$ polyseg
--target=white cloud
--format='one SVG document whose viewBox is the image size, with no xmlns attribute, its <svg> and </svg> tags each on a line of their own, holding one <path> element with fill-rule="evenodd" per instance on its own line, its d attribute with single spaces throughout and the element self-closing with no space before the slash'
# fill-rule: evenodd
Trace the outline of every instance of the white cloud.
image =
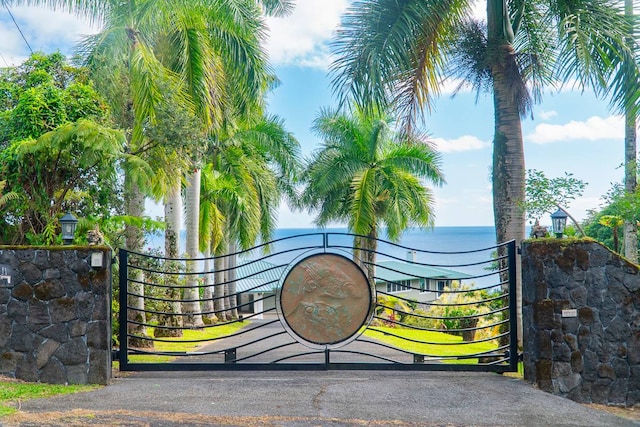
<svg viewBox="0 0 640 427">
<path fill-rule="evenodd" d="M 50 44 L 52 40 L 66 41 L 70 43 L 77 42 L 82 36 L 95 33 L 100 29 L 96 26 L 90 24 L 88 20 L 80 18 L 78 16 L 59 11 L 52 11 L 45 8 L 25 7 L 15 8 L 14 15 L 18 20 L 25 22 L 25 26 L 23 29 L 35 37 L 33 49 L 37 49 L 39 44 Z"/>
<path fill-rule="evenodd" d="M 542 111 L 538 113 L 538 117 L 542 120 L 548 120 L 554 117 L 558 116 L 558 114 L 556 111 L 552 110 L 548 111 Z"/>
<path fill-rule="evenodd" d="M 438 208 L 442 208 L 448 206 L 459 206 L 461 202 L 460 198 L 448 197 L 444 197 L 439 194 L 438 191 L 434 191 L 434 197 L 435 203 Z"/>
<path fill-rule="evenodd" d="M 598 116 L 594 116 L 584 121 L 571 121 L 565 124 L 560 125 L 554 124 L 543 124 L 537 125 L 534 132 L 526 137 L 525 140 L 538 144 L 543 144 L 574 140 L 587 140 L 592 141 L 601 140 L 620 139 L 624 137 L 624 122 L 622 116 L 611 116 L 604 118 Z"/>
<path fill-rule="evenodd" d="M 270 17 L 266 19 L 270 29 L 266 45 L 273 63 L 277 65 L 295 65 L 309 67 L 326 68 L 330 61 L 328 42 L 340 22 L 341 15 L 349 4 L 349 0 L 303 0 L 296 3 L 294 11 L 291 15 L 281 18 Z M 71 14 L 53 11 L 40 7 L 12 7 L 11 11 L 34 51 L 41 50 L 48 52 L 59 49 L 64 53 L 70 53 L 74 45 L 85 35 L 96 33 L 100 29 L 86 20 Z M 9 63 L 18 64 L 27 57 L 29 52 L 17 29 L 6 12 L 0 14 L 0 39 L 2 43 L 0 53 Z"/>
<path fill-rule="evenodd" d="M 270 29 L 266 46 L 272 62 L 277 65 L 287 65 L 308 66 L 320 68 L 326 68 L 331 61 L 327 44 L 340 22 L 340 17 L 348 5 L 348 0 L 306 0 L 297 2 L 293 13 L 289 16 L 278 18 L 268 17 L 267 22 Z"/>
<path fill-rule="evenodd" d="M 341 15 L 348 6 L 349 0 L 305 0 L 296 3 L 296 7 L 291 15 L 281 18 L 270 17 L 266 19 L 270 29 L 266 45 L 271 61 L 277 65 L 292 65 L 319 68 L 326 68 L 331 61 L 328 43 L 339 23 Z M 71 53 L 74 45 L 84 36 L 95 33 L 99 30 L 98 26 L 92 25 L 85 19 L 81 19 L 74 15 L 38 7 L 15 7 L 11 10 L 33 51 L 42 50 L 48 53 L 58 49 L 67 54 Z M 0 24 L 0 39 L 2 43 L 0 52 L 7 62 L 15 65 L 23 61 L 29 54 L 28 48 L 8 15 L 3 12 Z"/>
<path fill-rule="evenodd" d="M 475 1 L 472 7 L 471 16 L 476 19 L 481 20 L 486 20 L 487 14 L 486 2 L 484 1 Z"/>
<path fill-rule="evenodd" d="M 0 40 L 2 40 L 2 47 L 0 51 L 2 55 L 3 61 L 2 66 L 6 66 L 16 64 L 22 62 L 26 56 L 23 52 L 28 52 L 27 48 L 15 27 L 10 27 L 8 22 L 2 22 L 0 25 Z"/>
<path fill-rule="evenodd" d="M 459 152 L 483 149 L 490 146 L 490 143 L 483 141 L 476 137 L 471 135 L 466 135 L 455 139 L 436 138 L 432 140 L 439 152 L 449 153 L 450 152 Z"/>
<path fill-rule="evenodd" d="M 464 82 L 460 79 L 448 78 L 441 82 L 439 87 L 441 95 L 451 95 L 456 94 L 467 93 L 471 92 L 473 88 L 470 84 L 465 83 L 461 85 Z"/>
<path fill-rule="evenodd" d="M 291 65 L 326 69 L 331 62 L 328 44 L 339 24 L 341 16 L 350 4 L 352 0 L 303 0 L 296 3 L 294 11 L 291 15 L 280 18 L 268 17 L 266 21 L 270 29 L 265 44 L 274 65 Z M 33 50 L 42 50 L 49 52 L 58 49 L 67 54 L 71 53 L 72 47 L 85 35 L 97 33 L 98 27 L 69 13 L 54 12 L 46 8 L 38 7 L 13 7 L 11 10 Z M 8 63 L 17 64 L 23 61 L 29 54 L 28 49 L 7 14 L 2 12 L 0 24 L 0 39 L 2 43 L 0 53 Z M 483 20 L 486 13 L 484 1 L 476 1 L 472 15 Z M 442 92 L 449 95 L 457 82 L 444 83 Z"/>
<path fill-rule="evenodd" d="M 292 211 L 290 207 L 286 203 L 282 202 L 278 209 L 278 226 L 281 228 L 312 228 L 316 227 L 314 223 L 314 215 L 310 214 L 306 211 Z"/>
<path fill-rule="evenodd" d="M 85 35 L 96 33 L 99 28 L 91 25 L 86 19 L 81 19 L 74 15 L 62 12 L 55 12 L 45 8 L 35 7 L 14 7 L 10 9 L 29 45 L 35 51 L 43 51 L 47 53 L 59 50 L 66 54 L 71 53 L 74 45 Z M 29 54 L 29 49 L 12 20 L 6 12 L 1 14 L 0 29 L 0 37 L 2 44 L 0 51 L 3 57 L 9 64 L 16 65 L 24 61 Z"/>
</svg>

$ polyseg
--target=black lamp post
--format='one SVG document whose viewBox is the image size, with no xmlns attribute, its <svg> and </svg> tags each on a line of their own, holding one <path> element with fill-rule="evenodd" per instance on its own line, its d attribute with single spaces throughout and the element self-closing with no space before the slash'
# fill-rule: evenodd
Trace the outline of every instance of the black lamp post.
<svg viewBox="0 0 640 427">
<path fill-rule="evenodd" d="M 69 213 L 66 213 L 59 221 L 61 225 L 62 231 L 62 238 L 65 245 L 69 245 L 73 243 L 76 228 L 78 221 L 76 217 Z"/>
<path fill-rule="evenodd" d="M 559 208 L 551 215 L 551 217 L 553 230 L 557 238 L 562 238 L 568 217 L 566 213 Z"/>
</svg>

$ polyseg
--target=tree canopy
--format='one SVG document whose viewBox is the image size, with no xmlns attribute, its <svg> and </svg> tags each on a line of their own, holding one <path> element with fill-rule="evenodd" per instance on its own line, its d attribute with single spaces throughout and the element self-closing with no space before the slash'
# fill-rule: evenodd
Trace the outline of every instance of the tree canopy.
<svg viewBox="0 0 640 427">
<path fill-rule="evenodd" d="M 2 140 L 0 155 L 0 178 L 13 197 L 4 203 L 0 241 L 8 243 L 28 243 L 37 244 L 52 243 L 57 239 L 58 217 L 67 210 L 82 216 L 107 216 L 117 213 L 120 205 L 117 172 L 119 162 L 123 160 L 124 134 L 108 127 L 109 112 L 103 99 L 92 86 L 84 69 L 69 65 L 63 55 L 35 53 L 21 66 L 4 70 L 0 76 L 0 99 L 4 108 L 0 114 L 0 129 Z"/>
</svg>

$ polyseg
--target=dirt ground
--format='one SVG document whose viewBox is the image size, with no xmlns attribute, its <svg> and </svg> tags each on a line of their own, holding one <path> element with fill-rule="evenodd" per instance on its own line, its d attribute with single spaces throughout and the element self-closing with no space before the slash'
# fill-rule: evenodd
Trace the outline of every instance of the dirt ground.
<svg viewBox="0 0 640 427">
<path fill-rule="evenodd" d="M 588 404 L 589 407 L 600 410 L 609 412 L 616 415 L 620 417 L 626 418 L 637 421 L 640 421 L 640 404 L 630 408 L 611 406 L 592 404 Z"/>
<path fill-rule="evenodd" d="M 330 427 L 335 426 L 355 427 L 364 426 L 417 427 L 417 424 L 400 421 L 395 422 L 391 421 L 377 422 L 369 420 L 343 420 L 312 417 L 236 417 L 205 416 L 180 413 L 170 413 L 115 411 L 101 412 L 81 410 L 74 410 L 66 412 L 31 413 L 20 412 L 16 414 L 2 419 L 2 426 L 18 426 L 22 427 L 39 426 L 59 427 L 102 426 L 144 427 L 181 427 L 186 425 L 195 427 L 214 426 L 253 427 L 322 426 Z"/>
<path fill-rule="evenodd" d="M 62 427 L 89 426 L 159 427 L 175 427 L 188 425 L 196 427 L 205 426 L 220 426 L 245 427 L 262 426 L 266 427 L 307 426 L 344 426 L 348 427 L 367 426 L 381 426 L 414 427 L 418 424 L 401 421 L 388 421 L 380 422 L 352 419 L 348 420 L 311 417 L 274 417 L 270 416 L 256 417 L 234 417 L 208 416 L 179 413 L 169 413 L 122 411 L 102 411 L 73 410 L 65 412 L 54 412 L 36 413 L 20 412 L 2 419 L 2 426 L 18 426 L 22 427 L 39 426 Z M 606 411 L 621 417 L 640 422 L 640 406 L 629 408 L 590 404 L 586 406 L 599 410 Z"/>
</svg>

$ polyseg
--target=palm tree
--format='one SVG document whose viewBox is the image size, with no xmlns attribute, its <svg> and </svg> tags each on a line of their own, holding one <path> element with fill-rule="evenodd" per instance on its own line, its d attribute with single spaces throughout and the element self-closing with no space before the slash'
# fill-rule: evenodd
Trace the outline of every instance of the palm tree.
<svg viewBox="0 0 640 427">
<path fill-rule="evenodd" d="M 346 222 L 350 231 L 364 237 L 354 239 L 355 256 L 363 252 L 362 257 L 368 271 L 368 277 L 372 281 L 375 261 L 376 240 L 382 227 L 386 227 L 387 238 L 397 241 L 405 229 L 413 225 L 432 226 L 434 221 L 432 194 L 424 185 L 423 180 L 439 185 L 445 183 L 440 167 L 440 157 L 423 139 L 407 134 L 402 135 L 394 132 L 393 123 L 389 116 L 357 110 L 352 114 L 343 114 L 330 109 L 323 109 L 314 122 L 313 131 L 324 140 L 320 148 L 306 161 L 306 170 L 301 179 L 305 185 L 301 197 L 301 204 L 311 211 L 317 211 L 316 224 L 322 227 L 333 221 Z"/>
<path fill-rule="evenodd" d="M 206 165 L 203 182 L 200 221 L 202 228 L 201 250 L 207 253 L 213 252 L 215 256 L 214 261 L 214 290 L 213 294 L 215 314 L 219 320 L 226 320 L 234 314 L 226 312 L 234 306 L 225 298 L 231 293 L 229 271 L 229 257 L 227 253 L 230 247 L 234 247 L 235 239 L 241 240 L 244 247 L 251 247 L 255 242 L 260 232 L 260 219 L 262 214 L 258 190 L 259 184 L 254 180 L 250 170 L 255 164 L 254 160 L 246 156 L 242 149 L 232 144 L 216 144 L 215 153 L 209 158 L 210 162 Z M 269 187 L 275 190 L 275 183 Z M 270 177 L 264 177 L 268 182 Z M 272 177 L 270 181 L 275 182 Z M 211 284 L 207 282 L 207 287 Z"/>
<path fill-rule="evenodd" d="M 224 1 L 172 0 L 139 0 L 124 2 L 109 0 L 90 0 L 81 2 L 74 0 L 18 0 L 14 3 L 40 4 L 72 12 L 102 24 L 102 32 L 86 39 L 80 48 L 91 70 L 101 77 L 98 81 L 104 93 L 108 94 L 119 126 L 129 131 L 128 153 L 139 154 L 151 149 L 153 145 L 143 134 L 146 127 L 155 123 L 158 108 L 163 102 L 162 85 L 169 85 L 184 108 L 195 113 L 202 121 L 203 129 L 210 130 L 216 126 L 230 102 L 240 112 L 250 107 L 270 79 L 260 41 L 263 32 L 262 13 L 280 14 L 287 13 L 292 6 L 289 0 Z M 125 207 L 127 215 L 141 217 L 144 212 L 144 198 L 151 183 L 125 169 Z M 127 232 L 127 249 L 141 250 L 144 235 L 138 228 L 129 226 Z M 140 309 L 142 297 L 135 297 L 131 304 Z M 234 91 L 231 97 L 224 89 L 233 87 Z M 141 289 L 132 289 L 131 293 L 141 294 Z M 130 313 L 139 318 L 140 311 Z"/>
<path fill-rule="evenodd" d="M 223 230 L 225 219 L 220 207 L 221 202 L 227 198 L 234 190 L 231 180 L 214 170 L 212 163 L 208 163 L 203 169 L 201 183 L 201 198 L 199 218 L 199 228 L 201 237 L 200 242 L 200 250 L 203 254 L 205 259 L 204 263 L 205 277 L 203 297 L 203 312 L 207 313 L 206 317 L 211 321 L 221 320 L 217 313 L 224 313 L 224 309 L 215 313 L 214 298 L 215 288 L 212 284 L 225 282 L 220 276 L 224 269 L 219 258 L 214 258 L 214 270 L 218 277 L 217 281 L 211 273 L 211 254 L 217 250 L 223 240 L 224 235 Z"/>
<path fill-rule="evenodd" d="M 624 146 L 625 160 L 625 174 L 624 179 L 625 193 L 628 195 L 635 195 L 637 188 L 637 113 L 631 104 L 633 101 L 634 91 L 637 91 L 637 87 L 640 76 L 635 72 L 633 64 L 638 56 L 634 57 L 627 57 L 623 65 L 626 105 L 624 106 L 625 112 L 625 142 Z M 634 263 L 638 263 L 638 229 L 636 220 L 626 218 L 624 226 L 624 253 L 627 258 Z M 635 48 L 637 48 L 634 38 L 634 21 L 633 0 L 625 0 L 625 16 L 629 23 L 627 38 L 627 43 Z"/>
<path fill-rule="evenodd" d="M 201 221 L 204 238 L 201 242 L 201 250 L 212 250 L 216 256 L 215 313 L 222 318 L 238 316 L 235 298 L 235 247 L 244 250 L 254 246 L 258 238 L 264 242 L 271 240 L 275 224 L 276 209 L 283 195 L 292 195 L 294 184 L 300 169 L 299 152 L 299 143 L 285 128 L 282 119 L 273 116 L 260 117 L 256 119 L 243 118 L 236 125 L 230 120 L 218 139 L 213 142 L 208 158 L 209 162 L 205 168 L 202 188 Z M 226 304 L 223 282 L 227 284 L 229 304 Z M 224 271 L 228 272 L 225 278 Z"/>
<path fill-rule="evenodd" d="M 166 87 L 164 101 L 157 112 L 157 123 L 153 126 L 149 125 L 145 131 L 145 136 L 153 144 L 153 148 L 147 151 L 145 158 L 153 166 L 155 171 L 151 193 L 155 201 L 164 200 L 165 240 L 165 256 L 169 258 L 179 258 L 182 199 L 182 188 L 186 180 L 182 172 L 192 169 L 191 153 L 198 150 L 201 141 L 204 137 L 201 123 L 193 114 L 183 109 L 171 93 L 171 89 Z M 169 260 L 165 263 L 167 274 L 165 283 L 170 286 L 167 290 L 166 298 L 171 301 L 167 304 L 166 313 L 159 316 L 158 325 L 154 330 L 154 336 L 182 336 L 183 319 L 178 276 L 181 261 Z M 186 288 L 188 293 L 193 288 Z"/>
<path fill-rule="evenodd" d="M 628 49 L 623 41 L 627 26 L 618 9 L 610 3 L 596 0 L 558 1 L 487 0 L 487 24 L 476 23 L 468 18 L 473 1 L 464 0 L 362 0 L 353 3 L 343 20 L 343 28 L 338 33 L 335 48 L 338 58 L 332 67 L 334 88 L 342 94 L 343 100 L 350 97 L 360 106 L 392 105 L 399 113 L 407 130 L 411 130 L 419 113 L 430 106 L 444 78 L 451 76 L 464 78 L 478 89 L 486 88 L 492 92 L 495 114 L 492 173 L 494 212 L 497 241 L 502 242 L 514 239 L 519 243 L 525 235 L 524 212 L 518 207 L 524 200 L 525 169 L 521 117 L 529 112 L 533 102 L 539 99 L 543 88 L 556 82 L 576 81 L 579 86 L 590 86 L 600 90 L 612 75 L 612 64 L 619 63 Z M 625 101 L 621 85 L 613 84 L 614 97 L 620 107 Z M 637 104 L 639 94 L 635 93 L 631 103 Z M 517 301 L 521 301 L 519 285 Z"/>
<path fill-rule="evenodd" d="M 212 136 L 218 134 L 229 116 L 237 115 L 241 117 L 251 113 L 262 106 L 264 92 L 273 80 L 260 43 L 264 27 L 261 13 L 284 14 L 289 12 L 291 4 L 289 0 L 271 0 L 243 2 L 221 2 L 226 9 L 221 9 L 219 4 L 207 10 L 202 19 L 194 27 L 203 32 L 194 40 L 197 34 L 192 27 L 185 33 L 169 33 L 165 40 L 169 48 L 164 51 L 169 53 L 164 62 L 179 75 L 187 68 L 187 87 L 193 100 L 214 100 L 213 106 L 207 102 L 196 104 L 196 110 Z M 200 157 L 196 149 L 195 167 L 188 177 L 187 198 L 187 252 L 195 258 L 203 246 L 208 249 L 208 245 L 201 244 L 199 227 L 201 179 Z M 195 313 L 201 312 L 199 299 L 194 276 L 190 275 L 185 292 L 185 299 L 191 301 L 184 304 L 185 311 Z M 195 58 L 183 58 L 173 53 L 176 49 L 180 52 L 183 45 L 201 47 L 190 53 L 194 55 L 196 60 L 205 58 L 205 63 L 193 63 Z M 192 320 L 195 325 L 203 324 L 201 315 L 194 315 Z M 199 71 L 205 77 L 204 82 L 197 78 Z"/>
<path fill-rule="evenodd" d="M 619 235 L 618 231 L 620 227 L 624 225 L 624 220 L 620 216 L 616 215 L 602 215 L 599 220 L 599 224 L 609 228 L 611 228 L 613 236 L 613 250 L 619 253 Z"/>
</svg>

